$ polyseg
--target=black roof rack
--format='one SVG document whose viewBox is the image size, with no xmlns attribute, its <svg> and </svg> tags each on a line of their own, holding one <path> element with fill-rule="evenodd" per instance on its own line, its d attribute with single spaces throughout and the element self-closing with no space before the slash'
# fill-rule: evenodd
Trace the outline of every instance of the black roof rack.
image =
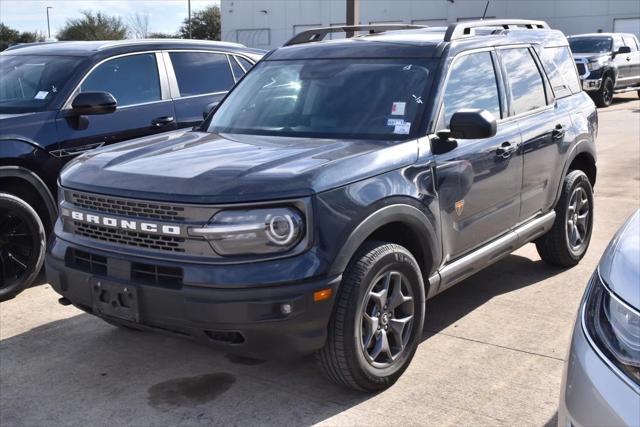
<svg viewBox="0 0 640 427">
<path fill-rule="evenodd" d="M 550 27 L 546 22 L 542 21 L 515 19 L 490 19 L 486 20 L 465 21 L 452 24 L 448 26 L 445 34 L 444 41 L 451 41 L 472 35 L 472 29 L 484 27 L 499 27 L 503 29 L 511 29 L 521 27 L 528 29 L 549 29 Z"/>
<path fill-rule="evenodd" d="M 304 31 L 298 34 L 285 43 L 283 46 L 289 46 L 299 44 L 322 41 L 326 36 L 328 34 L 333 33 L 367 31 L 372 34 L 388 31 L 412 29 L 419 29 L 426 28 L 426 26 L 419 25 L 397 24 L 381 24 L 379 25 L 365 25 L 343 26 L 317 28 Z"/>
</svg>

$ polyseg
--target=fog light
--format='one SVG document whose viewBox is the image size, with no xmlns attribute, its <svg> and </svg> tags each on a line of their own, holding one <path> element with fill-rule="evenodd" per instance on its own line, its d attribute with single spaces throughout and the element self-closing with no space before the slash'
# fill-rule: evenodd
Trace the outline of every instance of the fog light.
<svg viewBox="0 0 640 427">
<path fill-rule="evenodd" d="M 291 314 L 292 310 L 292 305 L 289 303 L 283 303 L 282 305 L 281 303 L 280 309 L 281 313 L 285 315 Z"/>
</svg>

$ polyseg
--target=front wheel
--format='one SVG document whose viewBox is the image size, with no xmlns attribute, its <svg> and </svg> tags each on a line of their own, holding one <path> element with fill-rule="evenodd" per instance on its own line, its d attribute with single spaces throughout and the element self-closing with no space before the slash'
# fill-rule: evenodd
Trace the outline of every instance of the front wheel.
<svg viewBox="0 0 640 427">
<path fill-rule="evenodd" d="M 555 221 L 552 229 L 536 241 L 537 250 L 542 259 L 549 264 L 565 267 L 575 266 L 584 256 L 589 246 L 592 230 L 594 214 L 592 187 L 585 173 L 579 170 L 573 170 L 565 177 L 561 196 L 555 209 L 556 213 Z"/>
<path fill-rule="evenodd" d="M 334 382 L 361 391 L 372 392 L 390 387 L 397 380 L 408 366 L 414 355 L 421 335 L 424 318 L 424 286 L 419 266 L 410 252 L 400 245 L 380 242 L 367 242 L 354 257 L 344 274 L 328 329 L 327 344 L 317 353 L 317 359 L 325 375 Z"/>
<path fill-rule="evenodd" d="M 614 92 L 614 82 L 612 78 L 607 75 L 602 82 L 600 89 L 594 94 L 594 99 L 596 106 L 601 108 L 610 106 L 612 104 Z"/>
<path fill-rule="evenodd" d="M 12 298 L 31 284 L 41 270 L 44 258 L 46 241 L 44 227 L 38 215 L 32 207 L 23 200 L 10 194 L 0 193 L 0 302 Z"/>
</svg>

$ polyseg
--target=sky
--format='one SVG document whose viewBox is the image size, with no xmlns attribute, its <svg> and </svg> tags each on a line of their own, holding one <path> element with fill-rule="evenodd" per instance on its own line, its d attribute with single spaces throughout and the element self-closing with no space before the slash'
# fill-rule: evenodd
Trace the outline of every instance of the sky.
<svg viewBox="0 0 640 427">
<path fill-rule="evenodd" d="M 175 33 L 187 15 L 187 0 L 0 0 L 0 22 L 12 28 L 22 31 L 38 31 L 47 36 L 46 6 L 54 7 L 49 11 L 52 37 L 63 27 L 67 19 L 79 18 L 83 10 L 99 11 L 112 15 L 120 16 L 126 24 L 130 16 L 136 13 L 149 16 L 149 32 Z M 191 7 L 193 11 L 202 9 L 212 4 L 219 4 L 219 0 L 191 0 Z"/>
</svg>

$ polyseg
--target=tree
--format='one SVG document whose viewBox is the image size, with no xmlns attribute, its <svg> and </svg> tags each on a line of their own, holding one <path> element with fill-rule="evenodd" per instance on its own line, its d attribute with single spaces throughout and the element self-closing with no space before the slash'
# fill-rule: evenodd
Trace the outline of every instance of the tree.
<svg viewBox="0 0 640 427">
<path fill-rule="evenodd" d="M 204 9 L 197 11 L 192 14 L 191 25 L 191 38 L 205 40 L 220 40 L 221 28 L 220 9 L 218 5 L 213 5 Z M 180 37 L 185 38 L 189 38 L 189 25 L 188 18 L 184 20 L 182 25 L 179 30 Z"/>
<path fill-rule="evenodd" d="M 0 51 L 4 50 L 13 44 L 24 43 L 41 42 L 45 40 L 44 36 L 36 32 L 20 32 L 16 30 L 9 27 L 2 23 L 0 23 Z"/>
<path fill-rule="evenodd" d="M 180 36 L 176 34 L 171 34 L 159 32 L 153 32 L 148 34 L 148 38 L 153 39 L 172 38 L 180 38 Z"/>
<path fill-rule="evenodd" d="M 62 41 L 77 40 L 118 40 L 126 38 L 127 32 L 127 28 L 120 17 L 112 17 L 100 12 L 94 13 L 90 11 L 82 11 L 83 17 L 81 18 L 67 20 L 66 25 L 57 33 L 57 38 Z"/>
<path fill-rule="evenodd" d="M 145 14 L 136 13 L 129 16 L 129 32 L 131 36 L 137 39 L 144 39 L 149 37 L 149 15 Z"/>
</svg>

